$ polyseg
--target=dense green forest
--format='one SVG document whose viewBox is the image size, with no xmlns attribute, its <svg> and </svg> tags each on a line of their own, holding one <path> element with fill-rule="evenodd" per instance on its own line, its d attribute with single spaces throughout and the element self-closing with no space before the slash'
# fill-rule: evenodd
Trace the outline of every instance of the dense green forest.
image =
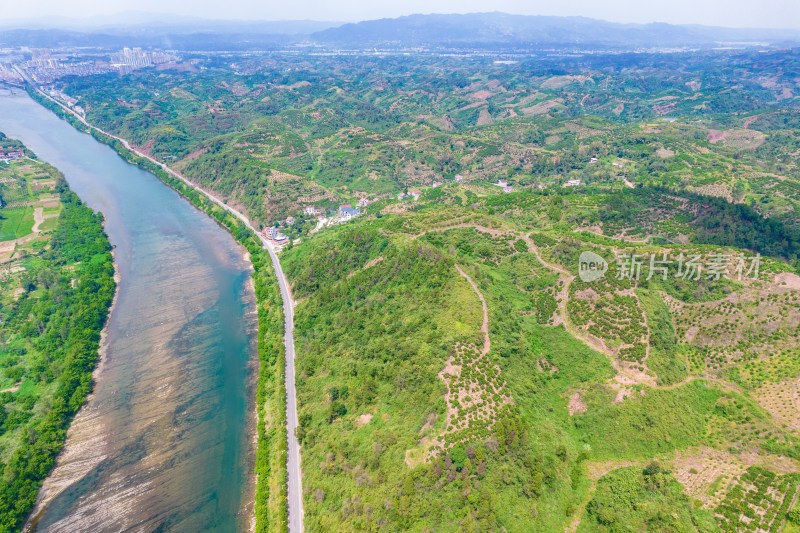
<svg viewBox="0 0 800 533">
<path fill-rule="evenodd" d="M 57 207 L 48 208 L 52 217 L 32 233 L 33 240 L 18 239 L 9 256 L 3 255 L 5 266 L 2 288 L 0 366 L 5 387 L 0 393 L 3 407 L 0 411 L 0 529 L 7 532 L 16 529 L 33 506 L 42 481 L 52 467 L 65 439 L 68 425 L 92 388 L 92 375 L 98 356 L 100 337 L 115 290 L 111 248 L 103 229 L 103 217 L 90 209 L 72 192 L 57 171 L 35 160 L 12 164 L 6 171 L 22 173 L 14 184 L 14 193 L 40 198 L 50 191 L 58 196 Z M 2 208 L 0 215 L 7 220 L 7 208 Z M 7 182 L 2 186 L 7 189 L 12 186 Z"/>
</svg>

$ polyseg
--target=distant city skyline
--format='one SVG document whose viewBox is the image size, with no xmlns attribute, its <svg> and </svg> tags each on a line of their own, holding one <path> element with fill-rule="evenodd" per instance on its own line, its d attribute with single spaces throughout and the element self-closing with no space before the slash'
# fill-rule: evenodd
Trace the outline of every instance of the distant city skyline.
<svg viewBox="0 0 800 533">
<path fill-rule="evenodd" d="M 95 0 L 30 0 L 15 4 L 12 17 L 7 17 L 2 25 L 6 26 L 15 19 L 28 19 L 66 17 L 75 19 L 101 17 L 97 22 L 124 23 L 126 19 L 117 15 L 127 12 L 151 13 L 162 16 L 189 16 L 220 20 L 311 20 L 353 22 L 381 18 L 389 18 L 419 13 L 465 13 L 495 11 L 525 15 L 581 16 L 623 23 L 644 23 L 657 22 L 735 27 L 800 29 L 800 3 L 795 0 L 763 0 L 756 2 L 741 0 L 656 0 L 648 2 L 639 0 L 561 0 L 557 2 L 535 2 L 516 0 L 499 0 L 489 3 L 478 0 L 392 0 L 368 3 L 361 0 L 339 0 L 334 2 L 319 0 L 297 0 L 293 2 L 259 2 L 252 0 L 228 0 L 223 4 L 216 0 L 117 0 L 110 2 Z"/>
</svg>

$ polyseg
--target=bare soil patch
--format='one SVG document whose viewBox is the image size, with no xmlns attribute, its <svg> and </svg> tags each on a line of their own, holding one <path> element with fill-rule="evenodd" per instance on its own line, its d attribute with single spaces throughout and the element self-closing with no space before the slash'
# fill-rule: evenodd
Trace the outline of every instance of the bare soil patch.
<svg viewBox="0 0 800 533">
<path fill-rule="evenodd" d="M 774 282 L 778 285 L 782 285 L 789 289 L 794 290 L 800 290 L 800 276 L 793 273 L 786 272 L 775 275 Z"/>
<path fill-rule="evenodd" d="M 480 109 L 479 115 L 477 121 L 477 125 L 480 126 L 492 124 L 494 121 L 492 117 L 486 108 Z"/>
<path fill-rule="evenodd" d="M 585 412 L 588 408 L 587 404 L 583 402 L 582 398 L 579 392 L 574 392 L 569 398 L 568 408 L 570 417 L 571 416 Z"/>
<path fill-rule="evenodd" d="M 769 412 L 773 419 L 784 427 L 796 432 L 800 432 L 800 379 L 794 378 L 775 382 L 769 382 L 764 384 L 756 390 L 753 396 L 756 401 Z"/>
<path fill-rule="evenodd" d="M 543 89 L 558 89 L 575 82 L 583 84 L 588 81 L 592 81 L 590 77 L 582 75 L 565 75 L 563 76 L 556 76 L 549 78 L 543 82 L 540 86 Z"/>
<path fill-rule="evenodd" d="M 559 98 L 554 100 L 548 100 L 534 105 L 529 107 L 523 108 L 522 110 L 525 115 L 532 115 L 543 114 L 560 105 Z"/>
<path fill-rule="evenodd" d="M 479 90 L 467 95 L 471 98 L 479 100 L 485 100 L 494 96 L 494 93 L 486 90 Z"/>
</svg>

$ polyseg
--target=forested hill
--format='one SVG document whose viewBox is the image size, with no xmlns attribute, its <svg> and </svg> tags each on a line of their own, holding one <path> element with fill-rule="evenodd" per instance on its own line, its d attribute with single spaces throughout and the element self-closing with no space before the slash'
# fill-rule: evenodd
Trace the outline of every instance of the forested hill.
<svg viewBox="0 0 800 533">
<path fill-rule="evenodd" d="M 100 333 L 105 323 L 115 288 L 110 244 L 103 229 L 103 217 L 90 209 L 70 190 L 59 172 L 27 152 L 27 157 L 0 166 L 0 188 L 5 204 L 0 213 L 0 403 L 0 531 L 12 531 L 19 527 L 33 506 L 41 483 L 53 465 L 66 437 L 67 428 L 92 387 L 92 375 L 98 356 Z M 22 147 L 17 143 L 0 135 L 0 145 Z"/>
</svg>

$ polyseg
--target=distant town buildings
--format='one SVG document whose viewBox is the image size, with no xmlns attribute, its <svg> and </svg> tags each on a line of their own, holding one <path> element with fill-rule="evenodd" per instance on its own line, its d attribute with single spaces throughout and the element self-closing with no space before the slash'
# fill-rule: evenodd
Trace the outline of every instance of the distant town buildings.
<svg viewBox="0 0 800 533">
<path fill-rule="evenodd" d="M 0 82 L 23 85 L 24 81 L 20 74 L 8 65 L 0 63 Z"/>
<path fill-rule="evenodd" d="M 567 187 L 578 186 L 582 185 L 581 181 L 577 179 L 572 179 L 563 184 L 563 187 Z"/>
<path fill-rule="evenodd" d="M 66 76 L 88 76 L 115 72 L 121 74 L 126 74 L 136 69 L 154 66 L 160 64 L 178 61 L 176 56 L 160 51 L 151 51 L 138 48 L 125 48 L 121 51 L 111 55 L 108 61 L 97 59 L 86 60 L 84 55 L 73 52 L 64 52 L 54 53 L 47 49 L 35 50 L 31 59 L 21 65 L 38 84 L 49 84 Z M 0 70 L 0 79 L 4 71 Z"/>
<path fill-rule="evenodd" d="M 137 47 L 132 48 L 125 47 L 122 51 L 111 56 L 111 61 L 112 65 L 118 68 L 127 67 L 134 69 L 149 67 L 174 61 L 176 57 L 169 54 L 157 51 L 143 50 Z"/>
</svg>

